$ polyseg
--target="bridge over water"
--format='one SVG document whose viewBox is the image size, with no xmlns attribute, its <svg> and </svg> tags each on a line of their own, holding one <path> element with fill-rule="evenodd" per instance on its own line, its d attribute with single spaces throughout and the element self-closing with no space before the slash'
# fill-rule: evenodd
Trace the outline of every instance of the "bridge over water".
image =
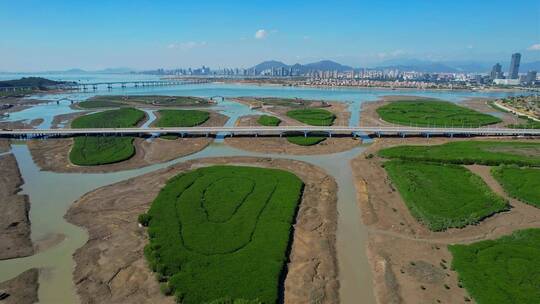
<svg viewBox="0 0 540 304">
<path fill-rule="evenodd" d="M 510 137 L 521 136 L 540 136 L 540 129 L 519 129 L 497 128 L 447 128 L 425 127 L 376 127 L 364 126 L 360 127 L 334 126 L 328 127 L 306 126 L 260 127 L 196 127 L 174 128 L 97 128 L 75 129 L 0 129 L 0 136 L 15 138 L 38 137 L 96 136 L 140 136 L 162 134 L 176 134 L 180 136 L 212 136 L 221 135 L 254 137 L 261 136 L 281 136 L 292 133 L 298 133 L 307 136 L 311 134 L 322 134 L 326 136 L 354 137 L 362 135 L 380 136 L 450 136 L 506 136 Z"/>
<path fill-rule="evenodd" d="M 77 82 L 69 83 L 53 87 L 58 89 L 77 90 L 87 91 L 88 90 L 97 90 L 100 88 L 105 87 L 108 89 L 134 87 L 146 87 L 169 86 L 200 84 L 208 83 L 208 80 L 196 80 L 165 80 L 143 81 L 115 81 L 97 82 L 81 83 Z M 10 87 L 0 87 L 0 91 L 12 92 L 23 91 L 38 89 L 38 87 L 32 86 L 14 86 Z"/>
</svg>

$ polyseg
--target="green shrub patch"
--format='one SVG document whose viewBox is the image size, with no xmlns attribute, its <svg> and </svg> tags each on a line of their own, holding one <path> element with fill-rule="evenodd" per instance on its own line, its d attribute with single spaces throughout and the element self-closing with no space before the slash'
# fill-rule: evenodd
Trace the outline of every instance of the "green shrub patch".
<svg viewBox="0 0 540 304">
<path fill-rule="evenodd" d="M 400 146 L 384 149 L 378 153 L 381 157 L 398 159 L 440 162 L 459 164 L 479 164 L 486 165 L 515 164 L 525 166 L 540 166 L 540 143 L 510 142 L 468 141 L 461 141 L 459 142 L 452 142 L 441 145 L 425 146 Z"/>
<path fill-rule="evenodd" d="M 262 115 L 258 118 L 257 122 L 261 125 L 266 126 L 278 126 L 281 122 L 282 121 L 278 118 L 273 116 L 266 115 Z"/>
<path fill-rule="evenodd" d="M 145 254 L 151 268 L 167 281 L 177 300 L 186 303 L 275 303 L 278 299 L 279 285 L 286 263 L 293 222 L 302 192 L 303 182 L 293 174 L 279 170 L 248 167 L 212 166 L 181 174 L 169 180 L 152 204 L 148 214 L 151 218 L 148 230 L 150 242 L 145 249 Z"/>
<path fill-rule="evenodd" d="M 78 165 L 87 166 L 109 164 L 119 162 L 130 158 L 135 154 L 135 150 L 132 137 L 98 136 L 82 136 L 74 138 L 74 144 L 69 155 L 71 163 Z M 110 110 L 93 114 L 86 115 L 75 119 L 71 125 L 74 128 L 111 128 L 134 127 L 145 118 L 145 112 L 131 108 L 123 108 L 116 110 Z"/>
<path fill-rule="evenodd" d="M 529 229 L 514 232 L 513 234 L 494 240 L 487 240 L 468 245 L 450 245 L 449 249 L 453 256 L 452 268 L 458 272 L 459 278 L 463 285 L 478 304 L 504 303 L 521 304 L 540 303 L 540 229 Z"/>
<path fill-rule="evenodd" d="M 492 192 L 482 179 L 462 166 L 447 164 L 440 164 L 394 160 L 383 163 L 392 181 L 396 186 L 412 215 L 431 230 L 440 231 L 450 228 L 458 228 L 477 223 L 484 218 L 509 208 L 508 203 Z"/>
<path fill-rule="evenodd" d="M 90 99 L 92 100 L 88 100 L 77 103 L 78 106 L 85 109 L 89 109 L 108 108 L 115 108 L 127 106 L 125 104 L 118 102 L 108 100 L 104 99 Z"/>
<path fill-rule="evenodd" d="M 156 123 L 156 127 L 190 127 L 197 126 L 205 122 L 210 118 L 210 114 L 206 111 L 194 110 L 158 110 L 159 118 Z"/>
<path fill-rule="evenodd" d="M 316 126 L 331 126 L 333 123 L 336 117 L 333 113 L 323 109 L 300 109 L 296 110 L 292 110 L 287 112 L 287 116 L 294 119 L 306 124 Z"/>
<path fill-rule="evenodd" d="M 506 192 L 511 196 L 526 203 L 534 206 L 540 208 L 540 169 L 534 168 L 521 168 L 513 166 L 500 166 L 502 167 L 492 168 L 492 174 L 503 187 Z"/>
<path fill-rule="evenodd" d="M 404 125 L 450 127 L 450 126 L 459 127 L 477 127 L 502 122 L 499 118 L 472 110 L 446 101 L 430 100 L 406 100 L 402 101 L 395 101 L 381 107 L 376 110 L 379 116 L 387 122 Z"/>
</svg>

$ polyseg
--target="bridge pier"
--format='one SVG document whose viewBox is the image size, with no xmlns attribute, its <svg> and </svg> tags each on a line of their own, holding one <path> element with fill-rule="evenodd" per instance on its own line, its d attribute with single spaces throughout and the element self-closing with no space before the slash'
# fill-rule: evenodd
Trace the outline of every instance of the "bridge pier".
<svg viewBox="0 0 540 304">
<path fill-rule="evenodd" d="M 328 137 L 331 138 L 332 138 L 332 132 L 328 132 Z"/>
<path fill-rule="evenodd" d="M 304 131 L 304 136 L 306 139 L 308 132 L 307 131 Z"/>
</svg>

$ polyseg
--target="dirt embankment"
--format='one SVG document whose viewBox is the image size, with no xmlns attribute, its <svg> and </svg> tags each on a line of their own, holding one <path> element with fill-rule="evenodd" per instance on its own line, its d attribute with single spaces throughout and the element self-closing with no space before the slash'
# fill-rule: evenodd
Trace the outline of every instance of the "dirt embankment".
<svg viewBox="0 0 540 304">
<path fill-rule="evenodd" d="M 243 97 L 229 99 L 231 100 L 252 107 L 258 111 L 267 113 L 273 116 L 280 118 L 281 122 L 280 126 L 296 126 L 307 125 L 303 123 L 287 116 L 288 111 L 301 108 L 302 107 L 298 107 L 275 105 L 262 105 L 261 101 L 254 98 Z M 350 114 L 348 111 L 348 105 L 342 102 L 332 101 L 323 103 L 320 101 L 311 101 L 307 100 L 306 102 L 305 108 L 319 108 L 327 110 L 335 114 L 337 119 L 334 122 L 334 126 L 347 126 L 350 118 Z"/>
<path fill-rule="evenodd" d="M 302 146 L 291 143 L 285 138 L 273 137 L 265 137 L 261 136 L 255 138 L 229 137 L 225 139 L 225 143 L 238 149 L 262 153 L 290 154 L 297 155 L 312 155 L 336 153 L 349 150 L 362 143 L 360 139 L 345 137 L 338 137 L 328 138 L 319 144 L 311 146 Z M 347 110 L 348 108 L 346 104 L 336 102 L 325 108 L 331 111 L 337 116 L 334 125 L 339 126 L 343 126 L 347 125 L 350 118 L 350 114 Z M 260 126 L 257 122 L 259 115 L 251 115 L 240 117 L 236 123 L 237 126 Z M 295 120 L 294 124 L 286 122 L 283 117 L 290 108 L 280 107 L 280 109 L 272 112 L 273 115 L 278 117 L 283 121 L 279 126 L 288 125 L 305 125 Z M 293 119 L 287 118 L 288 121 Z"/>
<path fill-rule="evenodd" d="M 44 119 L 40 118 L 29 121 L 23 121 L 25 120 L 12 121 L 8 122 L 6 121 L 0 122 L 0 128 L 5 129 L 33 129 L 37 126 L 44 122 Z"/>
<path fill-rule="evenodd" d="M 485 98 L 473 98 L 465 101 L 460 104 L 471 109 L 479 112 L 484 114 L 493 115 L 501 119 L 502 122 L 495 124 L 490 125 L 490 127 L 504 127 L 510 124 L 515 124 L 526 123 L 525 119 L 518 118 L 518 117 L 506 112 L 500 111 L 495 109 L 488 104 L 489 99 Z"/>
<path fill-rule="evenodd" d="M 22 257 L 32 255 L 34 251 L 30 236 L 31 230 L 28 215 L 30 206 L 28 196 L 17 194 L 23 182 L 15 157 L 11 154 L 0 156 L 0 211 L 0 243 L 0 260 Z"/>
<path fill-rule="evenodd" d="M 89 111 L 80 111 L 78 112 L 69 113 L 65 114 L 61 114 L 54 117 L 51 123 L 51 129 L 56 129 L 62 127 L 60 126 L 69 127 L 71 123 L 74 119 L 87 114 L 91 112 Z"/>
<path fill-rule="evenodd" d="M 31 304 L 38 303 L 39 274 L 39 270 L 34 268 L 24 272 L 18 276 L 10 280 L 0 283 L 0 297 L 4 297 L 4 299 L 0 301 L 3 304 Z"/>
<path fill-rule="evenodd" d="M 73 138 L 38 140 L 34 140 L 28 141 L 28 146 L 34 161 L 42 170 L 57 172 L 79 172 L 86 173 L 109 172 L 119 171 L 140 168 L 153 164 L 166 162 L 177 158 L 198 152 L 208 146 L 214 140 L 210 138 L 196 137 L 198 138 L 179 138 L 175 140 L 169 140 L 156 138 L 149 141 L 142 138 L 136 138 L 134 141 L 136 152 L 134 156 L 128 160 L 113 164 L 94 166 L 78 166 L 71 163 L 69 159 L 69 154 L 73 144 Z M 217 126 L 224 125 L 228 118 L 222 114 L 212 113 L 210 119 L 203 125 L 210 126 Z"/>
<path fill-rule="evenodd" d="M 43 100 L 31 99 L 22 96 L 18 97 L 0 97 L 0 106 L 5 105 L 13 105 L 9 108 L 0 110 L 0 114 L 17 112 L 29 108 L 34 105 L 45 102 Z"/>
<path fill-rule="evenodd" d="M 357 193 L 357 198 L 363 221 L 368 227 L 369 234 L 368 255 L 374 275 L 375 292 L 378 303 L 436 303 L 438 299 L 442 303 L 461 303 L 468 296 L 465 290 L 459 287 L 456 273 L 450 270 L 451 256 L 446 245 L 457 243 L 469 243 L 486 239 L 494 239 L 518 229 L 522 229 L 540 226 L 540 210 L 508 197 L 501 188 L 494 187 L 496 183 L 490 176 L 488 167 L 480 166 L 467 166 L 470 170 L 482 177 L 493 190 L 507 199 L 512 206 L 510 211 L 497 214 L 484 220 L 478 225 L 466 227 L 462 229 L 452 229 L 442 232 L 433 232 L 417 222 L 411 215 L 399 193 L 394 187 L 382 166 L 383 160 L 376 156 L 376 152 L 383 148 L 400 145 L 429 145 L 442 144 L 450 140 L 445 138 L 424 139 L 420 138 L 410 138 L 406 139 L 378 139 L 361 155 L 352 161 L 352 165 Z M 366 156 L 373 153 L 372 159 Z"/>
<path fill-rule="evenodd" d="M 74 279 L 78 293 L 83 303 L 173 303 L 173 298 L 160 295 L 159 286 L 154 274 L 150 272 L 143 256 L 143 249 L 148 240 L 146 231 L 137 224 L 138 215 L 147 211 L 160 190 L 170 178 L 180 173 L 200 167 L 218 164 L 238 164 L 283 169 L 293 172 L 305 182 L 305 188 L 296 221 L 288 271 L 284 285 L 285 303 L 338 303 L 337 264 L 335 258 L 335 235 L 337 224 L 337 186 L 334 180 L 319 168 L 303 162 L 288 160 L 275 160 L 267 158 L 237 157 L 229 158 L 212 158 L 182 163 L 151 173 L 92 191 L 73 204 L 66 216 L 68 221 L 87 229 L 90 236 L 89 241 L 74 254 L 76 265 L 74 272 Z"/>
<path fill-rule="evenodd" d="M 0 139 L 0 153 L 4 153 L 9 151 L 10 149 L 10 141 L 7 139 Z"/>
</svg>

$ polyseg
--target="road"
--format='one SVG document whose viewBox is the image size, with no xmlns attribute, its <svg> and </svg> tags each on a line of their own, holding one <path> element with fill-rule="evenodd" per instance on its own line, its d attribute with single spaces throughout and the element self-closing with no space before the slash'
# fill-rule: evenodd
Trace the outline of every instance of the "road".
<svg viewBox="0 0 540 304">
<path fill-rule="evenodd" d="M 267 135 L 281 135 L 290 132 L 298 132 L 306 134 L 313 133 L 325 133 L 329 136 L 336 134 L 354 136 L 362 134 L 375 135 L 399 135 L 403 136 L 412 135 L 446 135 L 450 136 L 457 135 L 488 136 L 540 136 L 540 129 L 519 129 L 497 128 L 450 128 L 416 127 L 399 126 L 393 127 L 374 127 L 364 126 L 360 127 L 334 126 L 329 127 L 305 126 L 261 127 L 239 127 L 194 127 L 172 128 L 98 128 L 76 129 L 4 129 L 0 130 L 0 136 L 8 137 L 27 136 L 42 136 L 49 135 L 53 136 L 90 135 L 140 135 L 162 133 L 170 133 L 182 135 L 208 135 L 225 134 L 250 136 Z"/>
</svg>

